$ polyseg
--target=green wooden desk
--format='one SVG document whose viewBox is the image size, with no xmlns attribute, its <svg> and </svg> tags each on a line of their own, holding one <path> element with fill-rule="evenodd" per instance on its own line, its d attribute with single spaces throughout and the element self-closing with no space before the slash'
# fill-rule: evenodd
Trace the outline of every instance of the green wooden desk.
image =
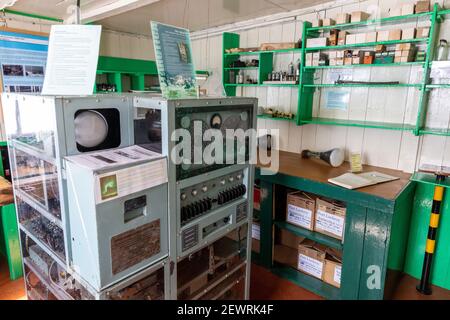
<svg viewBox="0 0 450 320">
<path fill-rule="evenodd" d="M 261 208 L 260 212 L 261 234 L 259 262 L 276 274 L 290 280 L 304 288 L 328 299 L 388 299 L 396 283 L 396 278 L 403 271 L 411 212 L 415 188 L 415 183 L 410 181 L 410 175 L 403 172 L 368 166 L 364 166 L 364 171 L 377 171 L 399 177 L 400 180 L 356 190 L 349 190 L 327 183 L 328 179 L 341 175 L 349 170 L 349 165 L 345 164 L 339 168 L 333 168 L 319 161 L 302 159 L 299 154 L 280 152 L 280 168 L 275 175 L 264 175 L 264 166 L 259 164 L 256 170 L 256 179 L 260 179 L 261 193 Z M 334 287 L 285 265 L 274 262 L 274 232 L 276 228 L 287 230 L 298 236 L 308 238 L 317 242 L 343 251 L 343 259 L 341 288 Z M 347 206 L 344 241 L 343 245 L 339 240 L 286 223 L 286 193 L 292 189 L 305 191 L 321 196 L 345 202 Z"/>
</svg>

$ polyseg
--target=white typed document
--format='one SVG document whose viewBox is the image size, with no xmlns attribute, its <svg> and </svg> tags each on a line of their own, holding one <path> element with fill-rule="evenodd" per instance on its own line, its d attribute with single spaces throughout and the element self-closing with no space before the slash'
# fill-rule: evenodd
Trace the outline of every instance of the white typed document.
<svg viewBox="0 0 450 320">
<path fill-rule="evenodd" d="M 43 95 L 92 95 L 95 82 L 98 60 L 101 34 L 102 27 L 95 25 L 53 25 L 51 29 L 49 43 L 46 72 L 42 92 Z"/>
</svg>

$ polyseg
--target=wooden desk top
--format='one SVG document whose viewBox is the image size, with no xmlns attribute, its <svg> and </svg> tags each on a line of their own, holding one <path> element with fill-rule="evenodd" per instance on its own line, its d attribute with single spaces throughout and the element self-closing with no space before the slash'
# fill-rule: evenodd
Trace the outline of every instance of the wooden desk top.
<svg viewBox="0 0 450 320">
<path fill-rule="evenodd" d="M 279 156 L 279 173 L 290 176 L 302 178 L 322 183 L 341 188 L 328 182 L 328 179 L 337 177 L 350 171 L 350 166 L 347 161 L 340 168 L 333 168 L 320 160 L 312 159 L 303 159 L 300 154 L 280 151 Z M 376 171 L 401 178 L 398 180 L 354 190 L 355 191 L 365 193 L 386 199 L 394 200 L 409 183 L 411 175 L 400 171 L 366 165 L 363 165 L 364 172 Z M 258 163 L 257 168 L 267 167 Z"/>
<path fill-rule="evenodd" d="M 0 176 L 0 206 L 2 206 L 10 204 L 14 202 L 13 191 L 12 184 L 7 180 Z"/>
</svg>

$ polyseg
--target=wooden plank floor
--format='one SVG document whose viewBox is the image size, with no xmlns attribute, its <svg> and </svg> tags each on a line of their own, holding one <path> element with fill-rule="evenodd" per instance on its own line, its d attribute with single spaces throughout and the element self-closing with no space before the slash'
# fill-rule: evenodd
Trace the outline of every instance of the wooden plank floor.
<svg viewBox="0 0 450 320">
<path fill-rule="evenodd" d="M 21 300 L 25 299 L 25 291 L 24 287 L 23 278 L 19 279 L 15 281 L 10 281 L 9 276 L 9 271 L 4 257 L 0 255 L 0 300 Z"/>
<path fill-rule="evenodd" d="M 253 300 L 322 300 L 322 298 L 298 286 L 287 280 L 281 278 L 256 265 L 252 265 L 251 280 L 251 289 L 250 298 Z M 405 275 L 402 280 L 394 295 L 394 299 L 399 300 L 428 300 L 439 299 L 450 300 L 450 291 L 437 287 L 433 287 L 433 295 L 429 296 L 420 295 L 415 289 L 417 283 L 416 279 Z M 0 300 L 21 300 L 26 299 L 24 289 L 23 279 L 12 281 L 9 280 L 9 275 L 5 260 L 1 256 L 0 261 Z"/>
</svg>

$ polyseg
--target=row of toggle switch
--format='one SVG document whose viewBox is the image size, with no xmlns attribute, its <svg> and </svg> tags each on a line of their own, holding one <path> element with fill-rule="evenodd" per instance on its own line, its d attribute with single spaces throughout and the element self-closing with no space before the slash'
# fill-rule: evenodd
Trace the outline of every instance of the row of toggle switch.
<svg viewBox="0 0 450 320">
<path fill-rule="evenodd" d="M 220 192 L 216 200 L 213 200 L 209 198 L 204 199 L 191 204 L 181 208 L 181 224 L 182 224 L 197 217 L 210 210 L 211 210 L 213 202 L 216 202 L 220 205 L 224 204 L 241 197 L 245 195 L 247 191 L 246 186 L 242 184 L 228 190 Z"/>
<path fill-rule="evenodd" d="M 245 195 L 247 190 L 245 185 L 242 184 L 237 186 L 219 193 L 217 201 L 219 205 L 221 205 L 236 199 Z"/>
<path fill-rule="evenodd" d="M 181 208 L 181 223 L 183 223 L 192 219 L 202 214 L 207 211 L 211 210 L 213 201 L 209 198 L 208 198 L 201 200 L 194 203 Z"/>
</svg>

